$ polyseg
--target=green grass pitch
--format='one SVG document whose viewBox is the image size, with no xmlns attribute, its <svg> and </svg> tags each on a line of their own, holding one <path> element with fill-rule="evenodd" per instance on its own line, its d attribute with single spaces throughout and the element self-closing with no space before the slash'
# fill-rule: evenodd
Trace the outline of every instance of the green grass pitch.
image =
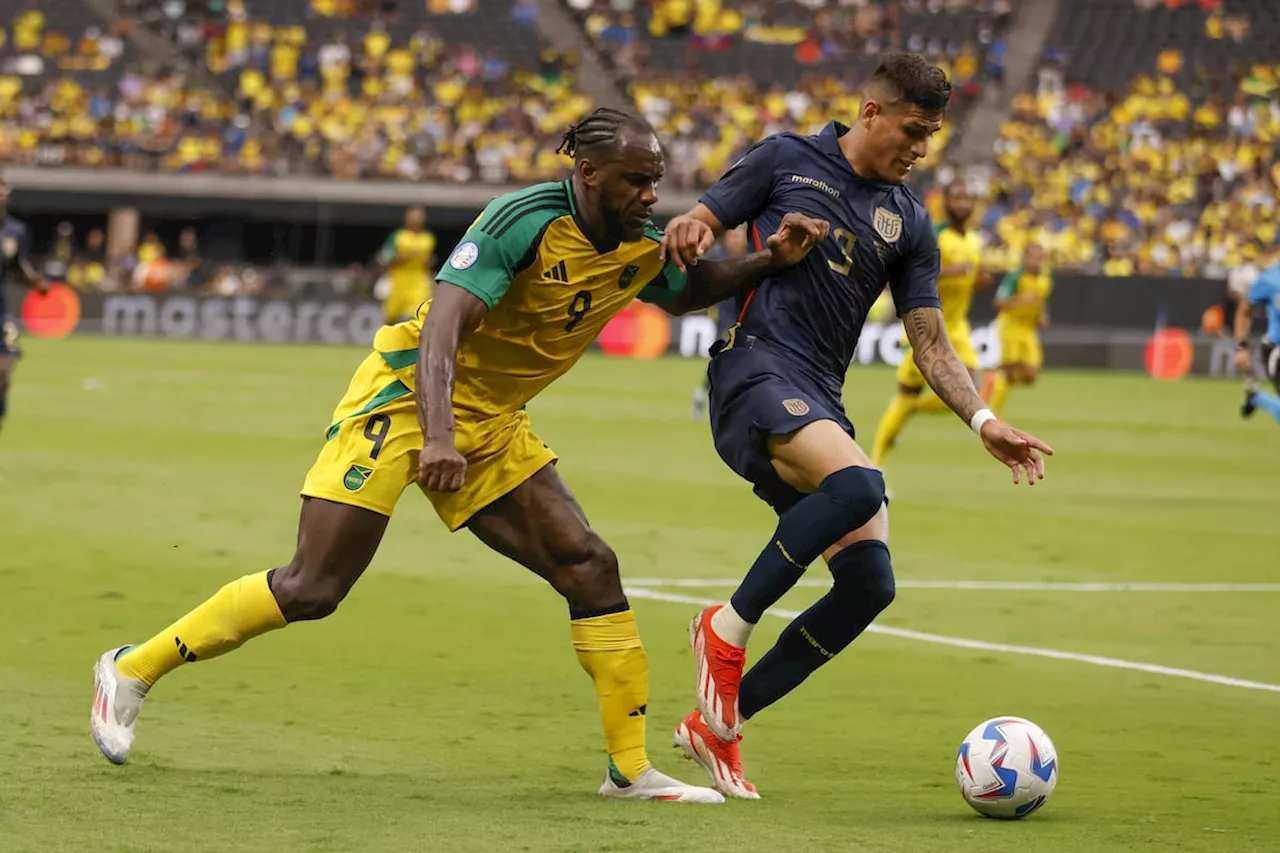
<svg viewBox="0 0 1280 853">
<path fill-rule="evenodd" d="M 88 737 L 92 661 L 107 647 L 144 638 L 234 577 L 289 560 L 302 478 L 361 350 L 75 339 L 28 343 L 0 443 L 0 844 L 2 851 L 982 851 L 1259 851 L 1280 849 L 1280 693 L 1145 672 L 871 634 L 747 729 L 743 757 L 765 799 L 709 808 L 601 801 L 594 793 L 605 771 L 593 691 L 570 651 L 564 604 L 548 589 L 465 534 L 446 535 L 422 497 L 408 492 L 373 568 L 333 619 L 271 634 L 222 659 L 181 669 L 158 687 L 145 707 L 131 764 L 110 767 Z M 900 580 L 1280 584 L 1280 429 L 1263 415 L 1241 422 L 1237 384 L 1050 372 L 1036 389 L 1011 395 L 1008 417 L 1056 446 L 1046 482 L 1018 489 L 955 418 L 916 418 L 890 461 L 893 555 Z M 633 362 L 591 356 L 529 408 L 537 431 L 562 455 L 561 470 L 632 579 L 722 579 L 740 576 L 772 528 L 772 516 L 716 458 L 706 425 L 689 419 L 689 397 L 703 367 L 694 361 Z M 1280 685 L 1279 591 L 1173 592 L 923 588 L 906 584 L 878 624 L 953 637 L 1097 655 Z M 980 720 L 1000 714 L 1024 715 L 1045 727 L 1058 746 L 1062 778 L 1053 800 L 1030 820 L 1009 824 L 977 818 L 957 794 L 952 771 L 958 740 Z M 698 772 L 669 750 L 670 731 L 692 705 L 692 667 L 684 630 L 694 605 L 634 598 L 653 669 L 650 750 L 660 768 L 696 780 Z M 894 381 L 886 369 L 855 369 L 848 384 L 848 406 L 867 443 Z M 761 654 L 784 623 L 766 618 L 752 648 Z M 821 591 L 797 588 L 779 606 L 799 609 Z M 645 587 L 720 599 L 729 589 Z"/>
</svg>

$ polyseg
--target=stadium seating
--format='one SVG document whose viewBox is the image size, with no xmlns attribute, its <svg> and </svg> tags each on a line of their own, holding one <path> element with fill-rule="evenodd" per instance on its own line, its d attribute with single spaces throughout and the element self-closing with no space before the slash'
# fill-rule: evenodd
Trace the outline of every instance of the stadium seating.
<svg viewBox="0 0 1280 853">
<path fill-rule="evenodd" d="M 1225 275 L 1227 270 L 1259 257 L 1277 238 L 1277 192 L 1276 145 L 1280 138 L 1280 67 L 1273 65 L 1280 36 L 1280 8 L 1266 0 L 1143 3 L 1117 0 L 1081 0 L 1061 7 L 1035 91 L 1014 98 L 1014 114 L 997 147 L 989 193 L 995 201 L 984 216 L 994 256 L 1012 263 L 1029 240 L 1047 245 L 1057 266 L 1113 275 Z"/>
<path fill-rule="evenodd" d="M 188 4 L 122 0 L 125 16 L 109 29 L 94 23 L 79 0 L 5 0 L 8 25 L 0 49 L 0 157 L 10 162 L 260 174 L 527 182 L 563 173 L 554 149 L 564 126 L 591 105 L 575 86 L 573 58 L 549 54 L 532 24 L 538 8 L 528 0 L 192 0 Z M 1032 239 L 1049 247 L 1056 266 L 1110 274 L 1215 275 L 1261 255 L 1277 233 L 1277 143 L 1280 138 L 1280 6 L 1268 0 L 1076 0 L 1060 3 L 1034 87 L 1016 96 L 990 163 L 967 173 L 988 203 L 980 210 L 994 266 L 1011 266 Z M 1015 8 L 1011 0 L 900 0 L 847 4 L 713 0 L 567 0 L 588 38 L 669 144 L 669 185 L 685 189 L 708 185 L 754 140 L 783 129 L 814 130 L 831 117 L 851 116 L 858 106 L 853 87 L 885 46 L 920 50 L 947 67 L 958 86 L 957 106 L 928 164 L 942 162 L 969 101 L 1003 73 L 1003 36 Z M 135 26 L 147 27 L 173 49 L 168 61 L 147 60 L 127 37 Z"/>
<path fill-rule="evenodd" d="M 969 0 L 914 0 L 861 4 L 726 2 L 719 0 L 657 0 L 633 8 L 630 0 L 569 0 L 600 53 L 627 79 L 637 104 L 672 143 L 676 182 L 684 187 L 712 182 L 750 143 L 780 129 L 815 130 L 831 118 L 855 115 L 859 102 L 851 93 L 874 66 L 878 54 L 888 48 L 901 48 L 922 52 L 945 68 L 957 86 L 950 121 L 926 166 L 937 163 L 954 129 L 962 123 L 965 106 L 979 93 L 983 82 L 1002 75 L 1004 45 L 1001 36 L 1013 11 L 1013 3 Z"/>
<path fill-rule="evenodd" d="M 91 96 L 50 53 L 49 39 L 0 85 L 4 122 L 0 129 L 0 154 L 20 162 L 49 161 L 185 171 L 215 170 L 231 172 L 503 182 L 536 180 L 560 172 L 554 149 L 564 126 L 591 105 L 574 87 L 574 60 L 548 53 L 529 24 L 530 3 L 499 0 L 424 5 L 384 3 L 371 15 L 328 0 L 245 3 L 241 0 L 182 8 L 146 1 L 129 6 L 129 24 L 139 23 L 172 40 L 175 57 L 200 60 L 191 70 L 147 69 L 125 54 L 102 76 L 102 119 L 90 122 Z M 86 7 L 70 0 L 40 5 L 51 32 L 56 22 L 84 21 Z"/>
</svg>

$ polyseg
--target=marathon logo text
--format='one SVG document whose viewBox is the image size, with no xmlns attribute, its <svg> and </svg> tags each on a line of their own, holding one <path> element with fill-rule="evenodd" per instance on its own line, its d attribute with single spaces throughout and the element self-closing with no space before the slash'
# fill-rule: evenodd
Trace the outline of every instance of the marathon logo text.
<svg viewBox="0 0 1280 853">
<path fill-rule="evenodd" d="M 841 195 L 840 191 L 832 187 L 823 181 L 805 176 L 794 174 L 790 176 L 790 181 L 794 183 L 800 183 L 817 188 L 835 198 L 839 198 Z"/>
</svg>

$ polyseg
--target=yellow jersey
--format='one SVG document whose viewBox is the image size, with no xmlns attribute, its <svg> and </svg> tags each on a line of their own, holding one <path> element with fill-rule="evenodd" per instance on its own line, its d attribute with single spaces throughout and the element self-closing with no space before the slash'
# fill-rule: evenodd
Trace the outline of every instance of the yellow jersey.
<svg viewBox="0 0 1280 853">
<path fill-rule="evenodd" d="M 494 199 L 471 225 L 436 276 L 438 280 L 466 289 L 490 308 L 479 328 L 463 337 L 457 355 L 453 404 L 458 417 L 490 417 L 517 411 L 574 365 L 610 319 L 637 297 L 661 303 L 685 288 L 687 276 L 657 256 L 662 233 L 650 224 L 641 239 L 612 246 L 595 246 L 580 226 L 570 180 L 539 185 Z M 422 324 L 431 305 L 428 301 L 413 320 L 380 330 L 373 345 L 409 390 L 414 388 L 413 372 Z"/>
<path fill-rule="evenodd" d="M 960 333 L 967 337 L 970 333 L 968 318 L 974 291 L 978 280 L 981 251 L 981 242 L 978 233 L 972 229 L 962 233 L 947 225 L 938 226 L 937 233 L 941 269 L 963 265 L 969 269 L 963 275 L 940 276 L 937 283 L 945 325 L 950 336 L 954 338 Z"/>
<path fill-rule="evenodd" d="M 1001 284 L 996 295 L 997 300 L 1011 299 L 1016 296 L 1031 295 L 1036 297 L 1040 300 L 1037 304 L 1020 306 L 1000 311 L 997 318 L 998 325 L 1003 328 L 1016 328 L 1034 331 L 1038 326 L 1042 316 L 1044 307 L 1053 289 L 1052 275 L 1045 269 L 1037 275 L 1018 269 L 1007 274 Z"/>
<path fill-rule="evenodd" d="M 393 290 L 404 290 L 420 288 L 430 280 L 430 260 L 435 250 L 436 238 L 430 231 L 415 232 L 400 228 L 389 237 L 382 251 L 388 265 L 388 272 Z"/>
</svg>

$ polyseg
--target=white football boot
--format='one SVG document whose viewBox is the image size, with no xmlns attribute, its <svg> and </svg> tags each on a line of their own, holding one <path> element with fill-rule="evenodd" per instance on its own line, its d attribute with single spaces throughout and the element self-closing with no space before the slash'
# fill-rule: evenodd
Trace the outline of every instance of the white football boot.
<svg viewBox="0 0 1280 853">
<path fill-rule="evenodd" d="M 136 720 L 144 699 L 149 688 L 144 682 L 119 675 L 115 665 L 116 658 L 128 645 L 104 652 L 95 665 L 95 691 L 91 719 L 91 734 L 100 751 L 111 762 L 118 765 L 126 763 L 132 745 Z"/>
<path fill-rule="evenodd" d="M 659 772 L 652 765 L 645 770 L 633 781 L 629 782 L 617 772 L 610 761 L 609 771 L 598 792 L 601 796 L 622 799 L 634 799 L 706 804 L 722 804 L 726 799 L 717 791 L 710 788 L 689 785 Z"/>
</svg>

